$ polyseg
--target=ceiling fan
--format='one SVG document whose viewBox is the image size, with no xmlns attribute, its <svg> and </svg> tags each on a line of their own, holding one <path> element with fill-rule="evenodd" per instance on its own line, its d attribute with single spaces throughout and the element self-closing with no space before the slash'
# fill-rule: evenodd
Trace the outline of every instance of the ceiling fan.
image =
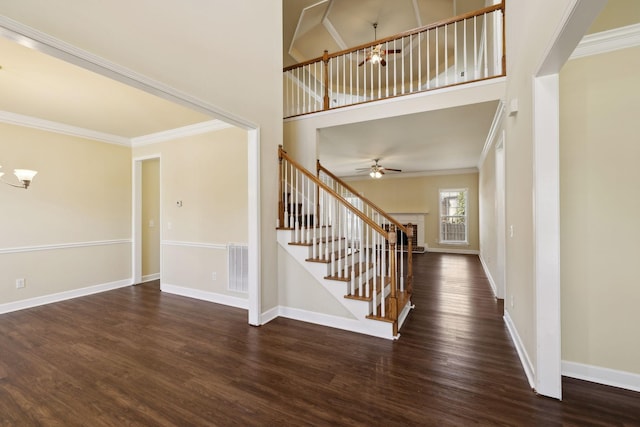
<svg viewBox="0 0 640 427">
<path fill-rule="evenodd" d="M 396 172 L 402 172 L 402 169 L 386 168 L 379 164 L 379 159 L 373 159 L 374 164 L 369 167 L 355 169 L 358 171 L 369 171 L 369 175 L 373 178 L 381 178 L 387 171 Z"/>
<path fill-rule="evenodd" d="M 361 66 L 366 62 L 370 60 L 373 65 L 379 63 L 383 66 L 387 66 L 386 65 L 385 55 L 400 53 L 402 49 L 388 49 L 386 50 L 382 48 L 383 44 L 379 44 L 371 48 L 363 61 L 358 64 Z M 377 38 L 377 23 L 373 23 L 374 33 L 374 40 L 378 39 Z"/>
</svg>

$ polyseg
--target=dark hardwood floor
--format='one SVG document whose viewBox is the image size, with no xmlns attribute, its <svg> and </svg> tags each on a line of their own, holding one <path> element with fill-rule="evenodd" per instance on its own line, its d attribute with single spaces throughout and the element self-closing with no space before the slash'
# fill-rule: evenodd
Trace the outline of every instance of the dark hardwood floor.
<svg viewBox="0 0 640 427">
<path fill-rule="evenodd" d="M 477 257 L 428 253 L 416 256 L 414 308 L 397 342 L 393 342 L 280 318 L 260 328 L 248 326 L 246 311 L 161 293 L 157 283 L 140 285 L 0 316 L 0 425 L 5 426 L 224 426 L 275 425 L 444 426 L 493 425 L 532 426 L 640 426 L 640 394 L 565 378 L 563 402 L 536 396 L 529 387 L 503 322 L 501 303 L 494 299 Z"/>
</svg>

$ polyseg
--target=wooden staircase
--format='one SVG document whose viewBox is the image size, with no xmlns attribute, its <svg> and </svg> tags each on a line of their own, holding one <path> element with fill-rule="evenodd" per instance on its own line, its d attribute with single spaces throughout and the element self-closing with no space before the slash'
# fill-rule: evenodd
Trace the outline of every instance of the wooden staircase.
<svg viewBox="0 0 640 427">
<path fill-rule="evenodd" d="M 279 205 L 278 243 L 350 312 L 355 320 L 350 330 L 390 339 L 398 339 L 399 331 L 411 308 L 411 287 L 412 275 L 410 251 L 406 257 L 396 243 L 396 227 L 408 233 L 407 229 L 398 224 L 388 223 L 378 226 L 379 217 L 372 219 L 370 214 L 357 208 L 320 179 L 301 167 L 280 148 L 281 174 L 281 199 Z"/>
</svg>

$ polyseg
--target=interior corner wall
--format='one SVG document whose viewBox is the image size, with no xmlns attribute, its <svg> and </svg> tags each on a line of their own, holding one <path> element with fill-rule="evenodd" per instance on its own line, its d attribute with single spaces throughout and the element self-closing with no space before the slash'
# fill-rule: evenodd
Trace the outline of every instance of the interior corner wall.
<svg viewBox="0 0 640 427">
<path fill-rule="evenodd" d="M 228 290 L 229 279 L 227 261 L 229 243 L 248 245 L 248 154 L 247 131 L 237 128 L 228 128 L 221 130 L 132 149 L 134 158 L 159 154 L 161 158 L 161 210 L 162 224 L 158 224 L 162 229 L 161 285 L 211 294 L 213 300 L 216 295 L 225 295 L 247 300 L 247 294 Z"/>
<path fill-rule="evenodd" d="M 2 212 L 0 229 L 0 312 L 3 304 L 12 303 L 27 306 L 35 299 L 39 301 L 64 299 L 61 295 L 87 288 L 124 286 L 131 283 L 131 222 L 131 148 L 14 125 L 0 124 L 0 150 L 3 169 L 5 173 L 15 168 L 27 168 L 39 171 L 28 190 L 0 185 L 0 204 Z M 18 290 L 15 283 L 17 278 L 24 278 L 26 286 Z M 13 176 L 4 176 L 5 180 L 17 182 Z"/>
<path fill-rule="evenodd" d="M 640 87 L 637 81 L 637 71 L 640 67 L 640 46 L 569 61 L 560 73 L 560 118 L 561 227 L 562 361 L 595 367 L 640 374 L 640 341 L 638 335 L 640 290 L 637 271 L 640 230 L 637 214 L 640 209 L 640 169 L 638 165 L 640 147 L 638 143 L 640 108 L 637 101 L 640 97 Z"/>
<path fill-rule="evenodd" d="M 466 174 L 438 175 L 404 178 L 390 178 L 374 179 L 368 178 L 347 183 L 356 190 L 388 213 L 413 213 L 425 215 L 425 228 L 424 232 L 425 244 L 431 249 L 455 252 L 459 251 L 476 253 L 479 249 L 478 196 L 478 173 L 468 173 Z M 468 189 L 468 203 L 467 207 L 468 223 L 468 245 L 448 245 L 439 243 L 439 189 L 460 189 L 462 188 Z"/>
<path fill-rule="evenodd" d="M 480 258 L 490 279 L 494 292 L 497 292 L 495 281 L 499 279 L 503 273 L 498 270 L 498 236 L 497 211 L 496 176 L 496 152 L 495 145 L 492 145 L 487 152 L 487 154 L 480 168 L 479 177 L 479 230 Z"/>
<path fill-rule="evenodd" d="M 160 273 L 160 174 L 160 160 L 157 158 L 142 161 L 142 209 L 141 216 L 142 222 L 141 226 L 142 248 L 142 277 L 143 281 L 149 280 L 150 277 L 156 278 Z"/>
</svg>

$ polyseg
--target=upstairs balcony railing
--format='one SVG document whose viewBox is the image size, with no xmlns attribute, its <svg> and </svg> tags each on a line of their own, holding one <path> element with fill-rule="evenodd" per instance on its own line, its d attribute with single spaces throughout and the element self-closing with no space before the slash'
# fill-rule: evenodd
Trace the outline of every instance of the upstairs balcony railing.
<svg viewBox="0 0 640 427">
<path fill-rule="evenodd" d="M 504 50 L 504 2 L 496 5 L 343 51 L 330 54 L 326 51 L 322 57 L 284 68 L 284 114 L 285 118 L 425 91 L 502 76 L 506 74 Z"/>
</svg>

